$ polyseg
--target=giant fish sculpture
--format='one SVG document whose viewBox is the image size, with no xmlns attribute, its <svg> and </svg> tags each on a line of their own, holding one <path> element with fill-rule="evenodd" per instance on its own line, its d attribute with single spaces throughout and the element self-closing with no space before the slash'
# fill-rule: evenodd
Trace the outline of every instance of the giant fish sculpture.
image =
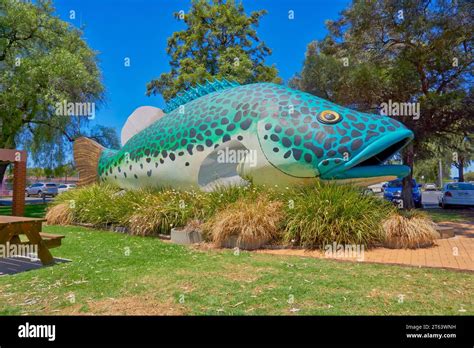
<svg viewBox="0 0 474 348">
<path fill-rule="evenodd" d="M 137 110 L 128 120 L 122 132 L 123 147 L 119 150 L 106 149 L 88 138 L 79 138 L 74 145 L 74 155 L 80 178 L 80 185 L 100 181 L 114 183 L 125 189 L 146 187 L 198 188 L 209 190 L 221 184 L 244 184 L 249 179 L 258 184 L 283 185 L 312 184 L 315 179 L 352 181 L 364 185 L 403 177 L 409 174 L 409 168 L 402 165 L 387 165 L 383 163 L 413 139 L 413 133 L 397 121 L 385 116 L 354 111 L 310 94 L 272 83 L 259 83 L 242 85 L 232 82 L 216 80 L 181 93 L 168 103 L 164 113 L 157 108 L 145 107 Z"/>
</svg>

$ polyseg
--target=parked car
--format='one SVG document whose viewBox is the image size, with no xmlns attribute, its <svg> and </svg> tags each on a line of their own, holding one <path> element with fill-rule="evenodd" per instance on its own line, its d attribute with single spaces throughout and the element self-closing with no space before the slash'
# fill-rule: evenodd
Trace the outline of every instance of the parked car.
<svg viewBox="0 0 474 348">
<path fill-rule="evenodd" d="M 36 195 L 40 197 L 52 196 L 53 197 L 57 195 L 58 193 L 58 188 L 56 184 L 54 183 L 35 183 L 26 188 L 26 193 L 27 197 L 29 197 L 33 195 Z"/>
<path fill-rule="evenodd" d="M 383 186 L 384 190 L 384 199 L 388 200 L 394 203 L 398 203 L 401 201 L 402 183 L 402 179 L 395 179 L 397 180 L 390 181 Z M 422 194 L 420 189 L 422 185 L 421 184 L 417 184 L 415 179 L 413 179 L 412 186 L 413 187 L 412 191 L 412 195 L 414 202 L 416 208 L 422 208 Z"/>
<path fill-rule="evenodd" d="M 384 185 L 388 184 L 386 183 L 388 182 L 384 182 L 380 183 L 368 186 L 368 190 L 369 189 L 374 193 L 379 193 L 383 192 Z"/>
<path fill-rule="evenodd" d="M 76 188 L 78 186 L 75 184 L 60 184 L 58 187 L 58 192 L 61 193 L 69 190 L 72 189 Z"/>
<path fill-rule="evenodd" d="M 439 197 L 439 206 L 445 209 L 455 205 L 458 206 L 474 206 L 474 184 L 462 182 L 459 183 L 455 182 L 445 184 Z"/>
<path fill-rule="evenodd" d="M 426 183 L 424 186 L 425 191 L 436 191 L 437 189 L 436 185 L 433 183 Z"/>
</svg>

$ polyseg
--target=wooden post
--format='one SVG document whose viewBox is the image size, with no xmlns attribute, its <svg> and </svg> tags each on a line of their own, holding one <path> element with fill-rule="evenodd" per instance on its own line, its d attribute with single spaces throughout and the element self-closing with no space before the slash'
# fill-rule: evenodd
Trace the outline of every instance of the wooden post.
<svg viewBox="0 0 474 348">
<path fill-rule="evenodd" d="M 12 209 L 12 216 L 24 216 L 25 202 L 26 176 L 27 160 L 27 156 L 26 151 L 23 151 L 11 149 L 0 149 L 0 161 L 5 162 L 9 162 L 14 164 L 13 172 L 14 174 L 13 186 Z"/>
<path fill-rule="evenodd" d="M 13 170 L 14 174 L 13 191 L 12 214 L 14 216 L 23 216 L 25 208 L 25 200 L 26 178 L 26 161 L 20 161 L 14 163 L 14 168 Z"/>
</svg>

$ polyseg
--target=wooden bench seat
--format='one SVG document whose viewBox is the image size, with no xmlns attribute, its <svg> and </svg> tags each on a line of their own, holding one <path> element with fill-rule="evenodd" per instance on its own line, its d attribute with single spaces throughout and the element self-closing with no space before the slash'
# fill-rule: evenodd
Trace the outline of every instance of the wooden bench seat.
<svg viewBox="0 0 474 348">
<path fill-rule="evenodd" d="M 63 235 L 58 235 L 54 234 L 46 233 L 41 232 L 40 235 L 42 238 L 45 244 L 49 249 L 61 246 L 62 239 L 66 237 Z"/>
</svg>

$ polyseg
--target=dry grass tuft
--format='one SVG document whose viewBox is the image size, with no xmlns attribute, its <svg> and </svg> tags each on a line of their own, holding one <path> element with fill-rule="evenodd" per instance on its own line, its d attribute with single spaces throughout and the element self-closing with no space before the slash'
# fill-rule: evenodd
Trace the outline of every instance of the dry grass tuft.
<svg viewBox="0 0 474 348">
<path fill-rule="evenodd" d="M 396 249 L 407 248 L 413 249 L 431 246 L 437 237 L 438 233 L 435 228 L 435 224 L 427 215 L 420 212 L 401 212 L 392 215 L 382 224 L 386 235 L 384 243 L 385 247 Z"/>
<path fill-rule="evenodd" d="M 47 223 L 51 225 L 68 225 L 72 224 L 73 220 L 73 214 L 69 204 L 67 203 L 61 203 L 50 207 L 47 212 L 45 218 L 47 219 Z"/>
<path fill-rule="evenodd" d="M 232 239 L 235 239 L 235 245 L 242 249 L 255 249 L 275 238 L 280 237 L 280 224 L 284 215 L 281 202 L 272 202 L 267 197 L 263 196 L 254 201 L 240 199 L 219 212 L 204 224 L 204 228 L 215 245 L 221 247 L 228 247 Z"/>
</svg>

